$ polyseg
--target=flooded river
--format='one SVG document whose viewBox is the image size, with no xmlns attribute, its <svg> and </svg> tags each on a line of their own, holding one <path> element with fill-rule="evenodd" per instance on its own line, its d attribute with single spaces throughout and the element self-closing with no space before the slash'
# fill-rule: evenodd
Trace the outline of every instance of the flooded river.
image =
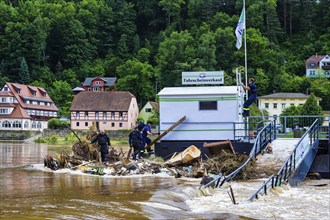
<svg viewBox="0 0 330 220">
<path fill-rule="evenodd" d="M 294 189 L 282 188 L 270 195 L 252 203 L 241 202 L 237 205 L 232 204 L 227 193 L 227 187 L 220 189 L 210 189 L 204 192 L 209 196 L 203 196 L 198 189 L 200 180 L 177 179 L 170 177 L 150 175 L 129 177 L 98 176 L 79 174 L 67 170 L 51 172 L 43 168 L 43 157 L 48 154 L 55 155 L 61 150 L 45 144 L 9 143 L 0 143 L 0 219 L 266 219 L 330 219 L 330 193 L 329 180 L 311 181 L 306 181 L 303 186 Z M 239 183 L 235 182 L 231 184 L 238 199 L 248 198 L 250 194 L 243 195 L 246 191 L 250 192 L 252 188 L 256 188 L 260 181 Z"/>
</svg>

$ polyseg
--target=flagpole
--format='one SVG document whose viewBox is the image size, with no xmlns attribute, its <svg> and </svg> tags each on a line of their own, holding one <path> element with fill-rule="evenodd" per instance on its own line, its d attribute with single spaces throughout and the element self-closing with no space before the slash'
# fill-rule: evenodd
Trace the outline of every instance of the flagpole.
<svg viewBox="0 0 330 220">
<path fill-rule="evenodd" d="M 243 0 L 243 4 L 244 16 L 245 25 L 244 32 L 244 46 L 245 62 L 245 83 L 246 87 L 248 85 L 247 70 L 247 51 L 246 36 L 246 15 L 245 4 L 245 0 Z M 248 92 L 246 89 L 246 101 L 248 98 Z"/>
</svg>

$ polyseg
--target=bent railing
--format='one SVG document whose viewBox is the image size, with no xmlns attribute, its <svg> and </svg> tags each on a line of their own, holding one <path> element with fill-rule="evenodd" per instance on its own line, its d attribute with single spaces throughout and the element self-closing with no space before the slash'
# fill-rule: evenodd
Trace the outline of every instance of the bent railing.
<svg viewBox="0 0 330 220">
<path fill-rule="evenodd" d="M 319 132 L 319 121 L 317 118 L 312 125 L 302 137 L 296 146 L 293 150 L 288 158 L 279 171 L 276 176 L 273 175 L 267 179 L 253 195 L 249 197 L 248 201 L 253 201 L 254 199 L 258 199 L 259 195 L 263 195 L 267 194 L 267 190 L 274 187 L 281 186 L 282 183 L 288 183 L 291 176 L 292 178 L 296 171 L 305 159 L 308 159 L 309 152 L 313 150 L 318 146 Z M 293 185 L 296 185 L 304 179 L 309 169 L 304 169 L 301 173 L 297 175 L 293 181 Z"/>
<path fill-rule="evenodd" d="M 220 174 L 215 178 L 207 184 L 201 187 L 208 187 L 212 185 L 212 186 L 217 187 L 221 187 L 224 183 L 229 181 L 234 178 L 237 174 L 241 172 L 244 167 L 253 159 L 257 157 L 266 147 L 268 143 L 272 142 L 276 137 L 275 126 L 275 120 L 273 120 L 263 127 L 258 134 L 255 140 L 254 146 L 253 147 L 250 153 L 248 158 L 243 165 L 242 165 L 234 171 L 228 175 L 226 176 L 222 176 L 224 175 Z"/>
</svg>

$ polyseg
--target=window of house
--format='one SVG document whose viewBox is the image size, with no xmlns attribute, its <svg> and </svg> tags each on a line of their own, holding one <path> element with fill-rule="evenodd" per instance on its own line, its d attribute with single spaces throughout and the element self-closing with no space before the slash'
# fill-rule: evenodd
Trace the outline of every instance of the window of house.
<svg viewBox="0 0 330 220">
<path fill-rule="evenodd" d="M 276 109 L 277 109 L 277 103 L 273 103 L 273 108 Z"/>
<path fill-rule="evenodd" d="M 111 119 L 114 120 L 115 116 L 115 112 L 111 112 Z"/>
<path fill-rule="evenodd" d="M 123 120 L 123 113 L 121 112 L 119 112 L 119 120 Z"/>
<path fill-rule="evenodd" d="M 269 107 L 269 103 L 265 103 L 265 108 L 268 109 Z"/>
<path fill-rule="evenodd" d="M 315 63 L 310 63 L 310 67 L 315 67 Z"/>
<path fill-rule="evenodd" d="M 0 110 L 0 114 L 9 114 L 9 110 L 6 108 L 1 108 Z"/>
<path fill-rule="evenodd" d="M 6 103 L 7 102 L 7 98 L 6 97 L 2 97 L 1 100 L 2 103 Z"/>
<path fill-rule="evenodd" d="M 29 123 L 30 122 L 26 121 L 24 123 L 24 128 L 29 128 Z"/>
<path fill-rule="evenodd" d="M 119 127 L 123 127 L 123 123 L 119 123 Z"/>
<path fill-rule="evenodd" d="M 88 127 L 88 122 L 85 122 L 85 127 Z"/>
<path fill-rule="evenodd" d="M 32 128 L 36 128 L 36 122 L 32 122 Z"/>
<path fill-rule="evenodd" d="M 86 110 L 85 115 L 86 118 L 88 116 L 88 112 Z"/>
<path fill-rule="evenodd" d="M 99 112 L 95 112 L 95 118 L 98 119 L 99 117 Z"/>
<path fill-rule="evenodd" d="M 199 110 L 217 110 L 217 101 L 199 101 Z"/>
<path fill-rule="evenodd" d="M 111 124 L 111 127 L 115 127 L 115 123 L 113 121 Z"/>
<path fill-rule="evenodd" d="M 76 126 L 79 127 L 79 122 L 76 122 Z"/>
<path fill-rule="evenodd" d="M 290 106 L 294 106 L 294 103 L 290 103 Z"/>
<path fill-rule="evenodd" d="M 315 75 L 315 70 L 311 70 L 310 73 L 310 75 Z"/>
<path fill-rule="evenodd" d="M 282 109 L 285 109 L 286 107 L 286 103 L 282 103 Z"/>
<path fill-rule="evenodd" d="M 21 122 L 19 121 L 14 121 L 13 124 L 13 128 L 21 128 Z"/>
<path fill-rule="evenodd" d="M 80 112 L 76 112 L 76 118 L 79 118 L 80 116 Z"/>
<path fill-rule="evenodd" d="M 6 120 L 4 122 L 3 120 L 2 127 L 6 128 L 10 128 L 11 126 L 10 122 Z"/>
<path fill-rule="evenodd" d="M 103 119 L 106 120 L 107 118 L 107 113 L 105 112 L 103 112 Z"/>
<path fill-rule="evenodd" d="M 37 128 L 41 128 L 40 129 L 42 128 L 42 123 L 40 122 L 37 123 Z"/>
<path fill-rule="evenodd" d="M 102 83 L 100 81 L 96 81 L 95 83 L 96 85 L 100 85 Z"/>
<path fill-rule="evenodd" d="M 147 108 L 146 107 L 145 112 L 151 112 L 151 108 Z"/>
</svg>

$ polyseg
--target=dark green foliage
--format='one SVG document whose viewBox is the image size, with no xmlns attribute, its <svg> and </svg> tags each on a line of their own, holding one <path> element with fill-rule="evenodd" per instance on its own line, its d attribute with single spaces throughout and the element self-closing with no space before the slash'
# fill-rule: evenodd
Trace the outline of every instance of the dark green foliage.
<svg viewBox="0 0 330 220">
<path fill-rule="evenodd" d="M 29 71 L 28 66 L 24 57 L 21 60 L 19 72 L 19 81 L 20 83 L 28 85 L 29 84 L 31 80 Z"/>
<path fill-rule="evenodd" d="M 151 0 L 147 1 L 131 0 L 102 0 L 74 1 L 54 0 L 50 1 L 38 0 L 12 1 L 0 1 L 0 86 L 6 81 L 43 85 L 59 106 L 62 114 L 67 114 L 72 98 L 67 94 L 87 77 L 104 76 L 115 76 L 119 79 L 117 89 L 131 91 L 138 99 L 140 105 L 155 98 L 155 87 L 158 91 L 166 86 L 181 86 L 181 72 L 186 71 L 202 71 L 225 70 L 225 85 L 235 85 L 235 67 L 244 66 L 244 47 L 239 50 L 235 47 L 236 39 L 234 32 L 242 7 L 242 1 L 226 0 Z M 330 110 L 329 80 L 305 79 L 305 60 L 313 54 L 330 55 L 330 8 L 329 0 L 311 1 L 287 0 L 246 1 L 247 51 L 248 77 L 254 76 L 258 82 L 258 92 L 260 96 L 275 92 L 312 92 L 321 99 L 320 104 L 324 110 Z M 55 86 L 59 82 L 65 82 L 64 91 Z"/>
<path fill-rule="evenodd" d="M 318 105 L 318 101 L 314 94 L 312 93 L 308 98 L 305 103 L 302 107 L 301 112 L 300 110 L 301 115 L 322 115 L 322 110 L 321 106 Z"/>
<path fill-rule="evenodd" d="M 48 121 L 48 127 L 49 129 L 53 129 L 66 128 L 67 126 L 71 122 L 61 121 L 57 118 L 53 118 L 49 120 Z"/>
</svg>

